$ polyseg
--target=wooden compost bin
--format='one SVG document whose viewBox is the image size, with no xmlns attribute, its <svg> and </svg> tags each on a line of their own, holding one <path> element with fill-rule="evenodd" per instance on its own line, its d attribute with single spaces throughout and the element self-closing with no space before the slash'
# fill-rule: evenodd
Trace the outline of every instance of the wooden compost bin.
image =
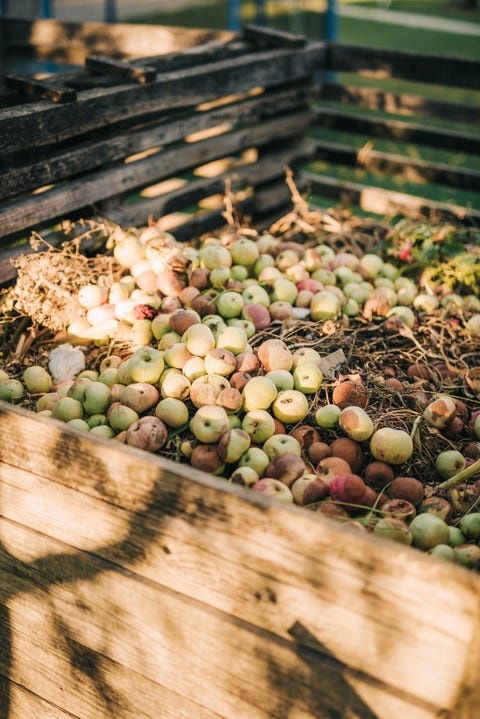
<svg viewBox="0 0 480 719">
<path fill-rule="evenodd" d="M 480 700 L 480 579 L 476 573 L 433 559 L 416 550 L 363 535 L 298 507 L 283 505 L 183 465 L 110 441 L 99 439 L 8 404 L 0 403 L 0 482 L 1 570 L 0 719 L 268 719 L 475 719 Z M 241 37 L 177 35 L 183 51 L 153 56 L 148 45 L 139 60 L 121 48 L 107 58 L 92 40 L 84 57 L 87 69 L 71 69 L 52 80 L 30 76 L 10 79 L 2 93 L 3 109 L 0 113 L 2 282 L 14 278 L 8 259 L 27 248 L 22 240 L 33 228 L 55 235 L 54 223 L 63 218 L 107 216 L 123 224 L 141 224 L 168 212 L 177 236 L 186 238 L 224 223 L 220 196 L 228 177 L 238 195 L 239 207 L 261 223 L 289 206 L 283 167 L 307 162 L 316 146 L 304 138 L 315 111 L 311 106 L 315 75 L 333 49 L 292 36 L 256 32 L 253 28 Z M 11 48 L 29 44 L 32 57 L 70 63 L 68 41 L 61 58 L 48 56 L 46 39 L 35 46 L 34 32 L 88 37 L 93 26 L 71 27 L 50 20 L 34 23 L 3 21 L 3 31 Z M 92 37 L 114 35 L 119 29 L 97 25 Z"/>
</svg>

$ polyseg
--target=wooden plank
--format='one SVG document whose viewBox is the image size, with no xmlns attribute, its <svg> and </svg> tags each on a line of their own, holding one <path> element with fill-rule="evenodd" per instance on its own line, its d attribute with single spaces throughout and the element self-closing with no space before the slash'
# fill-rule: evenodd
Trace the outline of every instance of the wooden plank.
<svg viewBox="0 0 480 719">
<path fill-rule="evenodd" d="M 362 148 L 354 147 L 340 143 L 315 140 L 317 159 L 355 166 L 361 166 L 371 171 L 397 175 L 414 182 L 421 182 L 425 181 L 472 190 L 480 190 L 480 171 L 455 166 L 444 163 L 429 162 L 397 154 L 383 152 L 372 149 L 366 151 Z"/>
<path fill-rule="evenodd" d="M 448 57 L 419 53 L 415 51 L 389 49 L 341 44 L 330 44 L 327 63 L 327 69 L 339 72 L 353 72 L 362 75 L 373 76 L 381 78 L 395 78 L 442 85 L 475 89 L 480 89 L 480 61 L 462 58 Z"/>
<path fill-rule="evenodd" d="M 451 121 L 474 124 L 480 124 L 480 108 L 470 105 L 427 98 L 417 94 L 399 93 L 379 88 L 350 85 L 342 85 L 334 83 L 324 83 L 321 88 L 320 95 L 321 100 L 359 107 L 367 109 L 411 116 L 424 117 L 436 117 L 444 119 L 448 117 Z"/>
<path fill-rule="evenodd" d="M 242 29 L 242 37 L 248 42 L 261 47 L 266 46 L 295 48 L 302 47 L 306 44 L 306 37 L 301 34 L 288 32 L 275 28 L 252 24 L 247 24 Z"/>
<path fill-rule="evenodd" d="M 108 214 L 109 219 L 121 226 L 140 226 L 146 223 L 149 217 L 157 218 L 168 213 L 178 211 L 196 204 L 201 200 L 212 195 L 225 193 L 227 179 L 231 181 L 232 191 L 244 186 L 250 186 L 256 188 L 260 185 L 280 177 L 285 178 L 285 167 L 303 162 L 312 157 L 315 148 L 309 143 L 294 142 L 292 147 L 288 146 L 276 152 L 263 153 L 257 162 L 245 165 L 239 164 L 234 165 L 226 171 L 215 177 L 210 179 L 203 178 L 190 181 L 187 185 L 150 199 L 143 199 L 113 208 Z M 187 231 L 186 227 L 182 234 Z"/>
<path fill-rule="evenodd" d="M 156 69 L 146 64 L 140 65 L 135 65 L 127 61 L 98 55 L 90 55 L 86 58 L 85 63 L 87 70 L 93 73 L 108 74 L 112 74 L 126 80 L 131 80 L 143 84 L 154 81 L 156 77 Z"/>
<path fill-rule="evenodd" d="M 103 126 L 153 113 L 194 105 L 221 97 L 245 92 L 258 87 L 273 87 L 304 80 L 321 64 L 324 54 L 324 46 L 320 43 L 310 43 L 306 48 L 295 50 L 269 50 L 197 67 L 164 74 L 156 81 L 143 86 L 127 85 L 79 92 L 75 106 L 67 105 L 53 107 L 45 102 L 33 103 L 23 107 L 5 110 L 0 116 L 0 153 L 16 151 L 27 146 L 32 149 L 47 145 L 54 139 L 59 142 Z"/>
<path fill-rule="evenodd" d="M 421 197 L 344 180 L 340 180 L 323 174 L 302 170 L 302 176 L 308 183 L 312 191 L 324 195 L 337 198 L 349 203 L 359 205 L 362 209 L 379 214 L 404 214 L 416 218 L 434 215 L 464 222 L 476 226 L 480 225 L 480 210 L 473 208 L 467 208 L 449 203 L 438 202 Z"/>
<path fill-rule="evenodd" d="M 58 82 L 49 80 L 38 80 L 29 75 L 21 74 L 6 74 L 4 79 L 7 86 L 26 95 L 34 97 L 39 97 L 54 102 L 64 103 L 69 102 L 75 102 L 77 94 L 74 89 L 66 87 Z"/>
<path fill-rule="evenodd" d="M 27 717 L 37 717 L 37 719 L 78 719 L 78 715 L 74 715 L 69 712 L 67 713 L 58 707 L 51 704 L 45 701 L 24 688 L 15 684 L 4 677 L 0 675 L 0 715 L 5 719 L 24 719 Z"/>
<path fill-rule="evenodd" d="M 232 153 L 236 153 L 251 146 L 257 146 L 270 142 L 272 137 L 283 139 L 300 134 L 310 122 L 313 115 L 310 110 L 267 121 L 253 128 L 248 127 L 203 141 L 171 147 L 139 161 L 110 167 L 106 169 L 84 175 L 80 178 L 20 201 L 0 206 L 0 237 L 26 230 L 31 227 L 39 227 L 43 224 L 90 206 L 95 206 L 101 201 L 163 179 L 174 174 Z"/>
<path fill-rule="evenodd" d="M 452 129 L 444 129 L 408 121 L 386 118 L 368 116 L 359 112 L 347 112 L 333 108 L 318 106 L 315 126 L 320 127 L 324 126 L 347 131 L 367 134 L 373 137 L 378 137 L 448 149 L 473 154 L 480 154 L 480 138 L 478 134 L 462 132 Z"/>
<path fill-rule="evenodd" d="M 69 546 L 53 551 L 2 533 L 5 560 L 14 561 L 13 576 L 25 591 L 34 565 L 35 577 L 61 589 L 74 580 L 81 601 L 85 581 L 88 603 L 104 597 L 121 598 L 124 592 L 103 581 L 103 563 L 140 583 L 149 582 L 163 588 L 157 617 L 176 616 L 184 641 L 176 637 L 179 653 L 191 639 L 184 656 L 224 657 L 222 667 L 246 677 L 242 659 L 236 663 L 220 652 L 219 637 L 235 643 L 235 653 L 247 646 L 249 674 L 255 682 L 254 662 L 266 654 L 252 654 L 252 636 L 274 639 L 276 656 L 269 653 L 266 661 L 274 688 L 268 696 L 294 702 L 300 716 L 322 717 L 321 666 L 314 663 L 307 675 L 298 672 L 298 664 L 289 658 L 293 643 L 302 657 L 322 655 L 342 668 L 343 678 L 361 701 L 357 716 L 379 719 L 425 718 L 451 714 L 457 719 L 471 719 L 480 697 L 477 656 L 480 578 L 475 573 L 432 559 L 413 549 L 390 544 L 345 528 L 304 509 L 280 504 L 192 468 L 109 441 L 94 440 L 79 431 L 4 404 L 0 418 L 3 441 L 0 466 L 2 517 L 37 533 L 38 540 L 50 537 Z M 216 620 L 207 626 L 208 642 L 199 625 L 198 602 Z M 144 621 L 135 601 L 129 601 L 135 624 Z M 284 715 L 270 704 L 262 710 L 276 718 Z M 232 629 L 220 631 L 218 611 Z M 330 717 L 346 716 L 346 707 L 337 707 Z M 265 701 L 261 686 L 254 686 L 259 702 Z M 289 690 L 285 677 L 300 677 Z M 182 613 L 173 596 L 187 602 Z M 11 581 L 0 583 L 1 592 L 7 591 Z M 87 592 L 92 580 L 99 591 Z M 310 704 L 313 681 L 316 704 Z M 338 700 L 349 702 L 336 691 Z M 29 598 L 23 593 L 25 608 Z"/>
<path fill-rule="evenodd" d="M 38 158 L 21 161 L 22 153 L 10 154 L 4 158 L 4 167 L 0 189 L 0 198 L 5 198 L 82 173 L 154 147 L 167 145 L 179 141 L 193 133 L 227 123 L 258 123 L 264 119 L 283 112 L 303 110 L 312 94 L 308 84 L 294 86 L 296 87 L 274 90 L 265 94 L 226 104 L 208 111 L 184 113 L 176 113 L 159 121 L 146 123 L 142 126 L 127 126 L 104 132 L 93 140 L 60 149 L 50 148 Z"/>
</svg>

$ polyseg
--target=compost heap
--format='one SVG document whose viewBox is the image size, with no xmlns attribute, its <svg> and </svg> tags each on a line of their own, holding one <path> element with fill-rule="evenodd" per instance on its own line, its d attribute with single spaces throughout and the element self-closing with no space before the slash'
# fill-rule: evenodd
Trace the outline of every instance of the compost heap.
<svg viewBox="0 0 480 719">
<path fill-rule="evenodd" d="M 2 368 L 0 372 L 0 398 L 69 424 L 77 430 L 156 453 L 285 502 L 297 504 L 358 529 L 416 547 L 441 558 L 479 570 L 480 564 L 480 230 L 459 225 L 402 219 L 391 223 L 308 209 L 298 198 L 292 211 L 263 233 L 233 221 L 221 232 L 184 245 L 157 225 L 125 229 L 105 223 L 84 222 L 74 225 L 75 237 L 54 248 L 37 234 L 31 239 L 34 252 L 16 260 L 17 281 L 2 297 Z M 107 248 L 94 257 L 83 254 L 84 241 L 102 237 Z"/>
</svg>

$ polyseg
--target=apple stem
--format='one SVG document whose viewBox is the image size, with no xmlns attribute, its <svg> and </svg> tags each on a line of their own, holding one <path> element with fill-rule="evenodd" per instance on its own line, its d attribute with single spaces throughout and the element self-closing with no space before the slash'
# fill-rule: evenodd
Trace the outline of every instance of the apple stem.
<svg viewBox="0 0 480 719">
<path fill-rule="evenodd" d="M 456 485 L 480 472 L 480 459 L 479 459 L 469 466 L 463 469 L 459 472 L 445 481 L 436 486 L 436 490 L 447 490 Z"/>
</svg>

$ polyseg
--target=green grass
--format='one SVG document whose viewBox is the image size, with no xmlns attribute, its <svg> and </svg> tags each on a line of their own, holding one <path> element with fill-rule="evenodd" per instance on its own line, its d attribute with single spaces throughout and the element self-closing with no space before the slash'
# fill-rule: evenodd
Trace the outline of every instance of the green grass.
<svg viewBox="0 0 480 719">
<path fill-rule="evenodd" d="M 480 7 L 473 9 L 466 9 L 465 5 L 459 0 L 456 2 L 453 0 L 391 0 L 388 10 L 422 14 L 465 21 L 480 22 Z M 382 4 L 374 0 L 341 0 L 341 4 L 362 6 L 382 9 Z"/>
</svg>

